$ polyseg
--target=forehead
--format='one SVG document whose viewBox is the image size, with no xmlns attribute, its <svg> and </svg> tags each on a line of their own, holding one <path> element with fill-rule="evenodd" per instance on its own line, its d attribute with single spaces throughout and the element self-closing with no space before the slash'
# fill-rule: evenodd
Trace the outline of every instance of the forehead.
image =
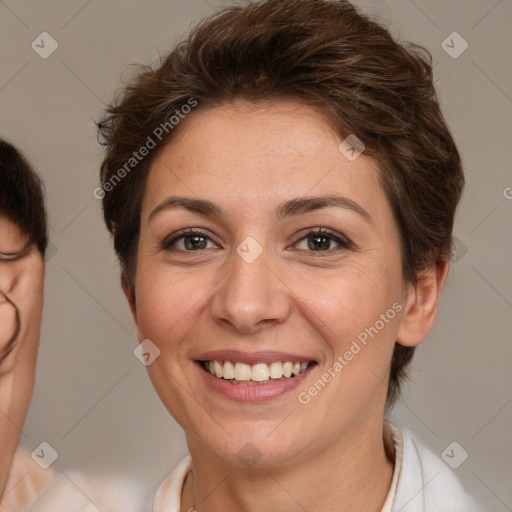
<svg viewBox="0 0 512 512">
<path fill-rule="evenodd" d="M 289 101 L 251 103 L 240 100 L 215 107 L 198 110 L 185 119 L 183 128 L 160 155 L 159 161 L 172 154 L 176 164 L 185 159 L 189 165 L 199 160 L 203 169 L 205 157 L 216 157 L 208 162 L 207 170 L 230 163 L 230 167 L 241 163 L 240 174 L 252 161 L 255 165 L 265 164 L 261 171 L 270 168 L 275 169 L 284 160 L 287 164 L 283 169 L 302 167 L 299 162 L 312 157 L 330 146 L 335 151 L 337 135 L 316 111 L 303 105 Z"/>
<path fill-rule="evenodd" d="M 292 101 L 267 102 L 257 104 L 240 101 L 220 106 L 196 111 L 188 118 L 172 140 L 160 152 L 151 165 L 143 207 L 143 216 L 147 215 L 150 207 L 172 193 L 194 197 L 206 197 L 227 204 L 264 207 L 264 203 L 273 204 L 293 196 L 318 195 L 339 192 L 371 207 L 378 200 L 385 200 L 380 184 L 378 167 L 374 160 L 363 155 L 353 161 L 348 160 L 338 147 L 342 139 L 316 110 Z"/>
</svg>

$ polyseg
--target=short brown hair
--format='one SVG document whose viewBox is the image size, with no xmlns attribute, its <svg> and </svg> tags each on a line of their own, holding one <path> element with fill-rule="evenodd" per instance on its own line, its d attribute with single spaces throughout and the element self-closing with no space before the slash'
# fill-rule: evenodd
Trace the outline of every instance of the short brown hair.
<svg viewBox="0 0 512 512">
<path fill-rule="evenodd" d="M 22 233 L 28 237 L 28 243 L 36 245 L 40 253 L 44 256 L 48 242 L 47 223 L 47 217 L 42 182 L 22 153 L 7 141 L 0 139 L 0 214 L 4 215 L 14 224 L 19 227 Z"/>
<path fill-rule="evenodd" d="M 439 107 L 433 83 L 431 57 L 428 51 L 416 45 L 396 43 L 387 30 L 361 13 L 348 1 L 308 0 L 267 0 L 242 7 L 226 8 L 200 23 L 155 69 L 147 65 L 108 109 L 98 128 L 107 152 L 100 171 L 102 185 L 109 183 L 132 156 L 133 152 L 144 145 L 157 126 L 166 123 L 172 114 L 193 97 L 198 105 L 195 111 L 239 98 L 254 102 L 271 99 L 294 99 L 317 109 L 343 139 L 353 133 L 365 146 L 365 154 L 374 158 L 380 165 L 382 186 L 388 197 L 401 237 L 402 270 L 405 282 L 416 283 L 421 273 L 438 260 L 449 259 L 455 210 L 465 184 L 459 154 Z M 131 283 L 135 273 L 141 206 L 148 172 L 156 154 L 155 149 L 103 195 L 104 217 L 122 266 L 123 277 Z M 415 349 L 395 344 L 388 390 L 388 406 L 394 402 Z M 158 147 L 164 146 L 177 131 L 169 129 L 159 142 Z"/>
</svg>

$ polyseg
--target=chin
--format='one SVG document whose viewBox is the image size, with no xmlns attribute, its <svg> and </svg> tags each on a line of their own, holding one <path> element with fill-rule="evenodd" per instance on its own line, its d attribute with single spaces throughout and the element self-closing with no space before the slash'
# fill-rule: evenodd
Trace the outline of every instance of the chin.
<svg viewBox="0 0 512 512">
<path fill-rule="evenodd" d="M 242 468 L 246 467 L 278 467 L 287 464 L 300 454 L 306 451 L 306 440 L 302 441 L 284 424 L 279 427 L 274 426 L 270 429 L 267 422 L 263 427 L 258 423 L 251 425 L 241 421 L 238 425 L 230 423 L 229 429 L 223 430 L 218 424 L 214 427 L 208 429 L 200 428 L 193 437 L 200 438 L 201 445 L 215 456 L 230 465 Z"/>
</svg>

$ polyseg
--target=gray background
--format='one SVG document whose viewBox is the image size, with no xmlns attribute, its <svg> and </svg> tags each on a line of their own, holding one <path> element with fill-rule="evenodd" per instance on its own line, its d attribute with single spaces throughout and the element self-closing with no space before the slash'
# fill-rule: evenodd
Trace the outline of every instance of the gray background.
<svg viewBox="0 0 512 512">
<path fill-rule="evenodd" d="M 51 223 L 51 246 L 47 268 L 45 313 L 35 393 L 21 442 L 29 451 L 46 440 L 61 454 L 54 467 L 59 471 L 82 470 L 87 474 L 119 474 L 157 483 L 186 453 L 183 434 L 162 406 L 152 388 L 143 365 L 133 355 L 136 342 L 129 311 L 119 287 L 118 268 L 101 218 L 100 203 L 93 195 L 102 154 L 96 139 L 95 122 L 121 82 L 121 73 L 130 73 L 129 63 L 150 63 L 188 31 L 190 25 L 222 4 L 213 0 L 165 1 L 44 1 L 7 0 L 0 2 L 1 71 L 0 75 L 1 133 L 27 153 L 45 180 Z M 486 503 L 486 511 L 512 511 L 512 371 L 511 215 L 512 209 L 511 137 L 512 77 L 510 62 L 512 7 L 511 0 L 392 0 L 384 1 L 356 2 L 388 24 L 394 35 L 427 46 L 433 54 L 440 101 L 463 157 L 468 182 L 457 218 L 458 253 L 443 294 L 437 324 L 415 357 L 413 379 L 391 417 L 396 424 L 406 426 L 439 454 L 453 441 L 457 441 L 470 455 L 455 473 Z M 51 56 L 44 60 L 30 46 L 41 32 L 48 31 L 60 46 Z M 467 50 L 455 60 L 440 45 L 455 30 L 470 44 Z"/>
</svg>

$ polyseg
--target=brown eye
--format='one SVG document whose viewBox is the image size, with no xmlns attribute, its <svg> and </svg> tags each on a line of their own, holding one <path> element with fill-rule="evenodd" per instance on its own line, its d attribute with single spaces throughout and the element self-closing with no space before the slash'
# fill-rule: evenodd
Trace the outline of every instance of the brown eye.
<svg viewBox="0 0 512 512">
<path fill-rule="evenodd" d="M 298 243 L 297 246 L 305 243 L 305 247 L 297 247 L 301 250 L 305 250 L 311 252 L 332 252 L 333 244 L 339 248 L 345 248 L 347 249 L 352 247 L 352 243 L 343 237 L 328 229 L 324 229 L 320 228 L 309 231 Z"/>
<path fill-rule="evenodd" d="M 162 245 L 162 249 L 171 251 L 172 250 L 176 250 L 186 252 L 192 252 L 211 248 L 215 247 L 208 247 L 208 242 L 213 243 L 207 233 L 203 232 L 204 231 L 190 229 L 183 232 L 183 231 L 177 234 L 170 239 L 166 240 Z"/>
</svg>

